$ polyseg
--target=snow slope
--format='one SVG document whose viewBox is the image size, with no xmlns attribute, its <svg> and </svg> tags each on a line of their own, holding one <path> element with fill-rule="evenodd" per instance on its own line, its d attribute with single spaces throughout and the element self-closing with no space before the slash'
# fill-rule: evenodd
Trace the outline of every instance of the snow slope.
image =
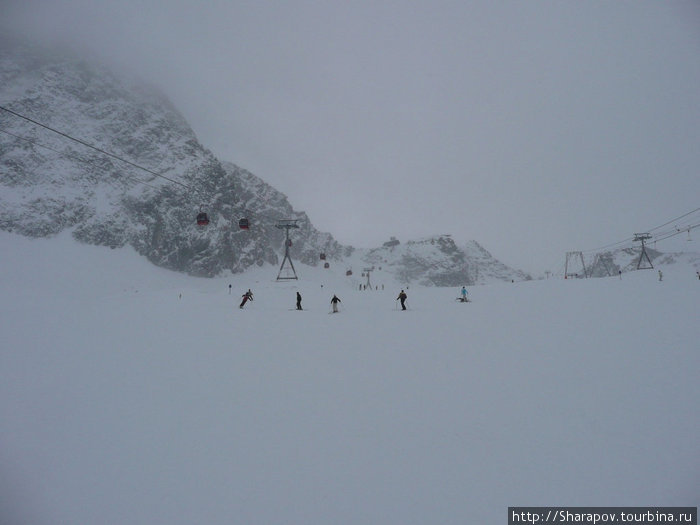
<svg viewBox="0 0 700 525">
<path fill-rule="evenodd" d="M 700 484 L 698 311 L 700 284 L 692 267 L 676 265 L 665 269 L 662 283 L 654 270 L 634 272 L 619 278 L 535 281 L 471 287 L 472 303 L 455 303 L 458 289 L 415 287 L 408 289 L 410 311 L 396 311 L 397 288 L 363 292 L 343 272 L 299 265 L 300 282 L 273 282 L 278 268 L 268 266 L 243 274 L 212 280 L 190 277 L 152 266 L 130 248 L 111 249 L 77 244 L 67 234 L 37 241 L 0 231 L 3 270 L 0 285 L 0 523 L 23 524 L 389 524 L 505 524 L 509 505 L 697 506 Z M 246 288 L 252 288 L 256 300 L 242 310 L 236 306 Z M 329 300 L 334 292 L 342 299 L 341 313 L 329 315 Z M 304 312 L 293 311 L 296 289 L 303 295 Z"/>
</svg>

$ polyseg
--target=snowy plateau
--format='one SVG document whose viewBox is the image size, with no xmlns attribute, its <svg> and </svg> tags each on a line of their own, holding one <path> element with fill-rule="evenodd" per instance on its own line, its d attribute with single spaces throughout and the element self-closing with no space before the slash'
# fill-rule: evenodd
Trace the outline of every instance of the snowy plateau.
<svg viewBox="0 0 700 525">
<path fill-rule="evenodd" d="M 636 271 L 609 278 L 536 280 L 469 287 L 471 302 L 457 302 L 458 288 L 410 286 L 406 312 L 397 307 L 398 286 L 363 292 L 341 270 L 305 267 L 300 281 L 275 282 L 276 266 L 268 265 L 234 276 L 202 279 L 156 267 L 129 247 L 113 249 L 76 243 L 67 232 L 48 239 L 35 239 L 0 231 L 3 266 L 0 281 L 0 522 L 15 525 L 96 524 L 190 525 L 195 524 L 506 524 L 508 506 L 697 506 L 700 483 L 700 363 L 698 318 L 700 283 L 690 263 L 667 266 L 660 282 L 655 271 Z M 241 294 L 250 288 L 255 299 L 240 310 Z M 339 314 L 329 314 L 333 293 L 341 299 Z M 296 292 L 301 293 L 303 311 L 295 311 Z"/>
<path fill-rule="evenodd" d="M 510 506 L 697 506 L 700 487 L 700 330 L 698 326 L 700 257 L 689 253 L 665 254 L 649 250 L 656 269 L 635 271 L 640 252 L 624 249 L 599 254 L 587 270 L 598 279 L 533 279 L 500 263 L 475 241 L 459 247 L 448 234 L 413 240 L 388 239 L 384 246 L 362 250 L 344 246 L 318 230 L 275 189 L 242 168 L 215 158 L 197 139 L 181 115 L 160 94 L 86 64 L 4 43 L 0 47 L 1 104 L 185 184 L 187 188 L 139 171 L 0 111 L 0 253 L 0 523 L 9 525 L 374 524 L 503 524 Z M 273 225 L 278 218 L 299 220 L 291 252 L 299 279 L 277 281 L 285 234 Z M 205 230 L 193 222 L 204 200 L 190 186 L 205 194 L 212 223 Z M 401 311 L 396 297 L 402 288 L 408 293 L 407 310 Z M 249 231 L 237 229 L 242 212 L 254 222 Z M 457 302 L 460 286 L 468 285 L 470 302 Z M 255 299 L 239 309 L 240 297 L 249 288 Z M 340 297 L 340 313 L 331 313 L 330 298 Z M 302 311 L 295 310 L 296 292 L 302 294 Z"/>
</svg>

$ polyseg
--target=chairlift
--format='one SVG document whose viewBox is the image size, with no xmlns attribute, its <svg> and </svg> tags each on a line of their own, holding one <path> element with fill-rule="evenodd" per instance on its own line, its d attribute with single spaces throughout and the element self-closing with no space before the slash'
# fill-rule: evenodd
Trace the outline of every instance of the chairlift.
<svg viewBox="0 0 700 525">
<path fill-rule="evenodd" d="M 238 222 L 239 228 L 242 229 L 249 229 L 249 222 L 247 218 L 241 218 Z"/>
</svg>

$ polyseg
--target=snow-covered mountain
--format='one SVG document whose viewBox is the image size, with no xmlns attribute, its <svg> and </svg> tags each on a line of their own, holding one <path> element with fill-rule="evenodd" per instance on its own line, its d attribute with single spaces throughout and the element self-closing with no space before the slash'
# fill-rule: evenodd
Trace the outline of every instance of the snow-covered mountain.
<svg viewBox="0 0 700 525">
<path fill-rule="evenodd" d="M 41 55 L 27 47 L 13 43 L 0 45 L 0 96 L 4 107 L 114 155 L 101 153 L 5 111 L 0 111 L 0 182 L 2 189 L 0 228 L 32 237 L 50 236 L 71 228 L 75 238 L 83 242 L 114 247 L 130 245 L 156 265 L 194 275 L 213 276 L 226 269 L 238 273 L 252 266 L 278 262 L 284 241 L 284 231 L 274 227 L 278 219 L 298 219 L 292 252 L 295 259 L 315 265 L 320 251 L 330 258 L 340 258 L 351 250 L 338 244 L 331 235 L 315 230 L 304 213 L 295 211 L 285 196 L 246 170 L 216 158 L 199 141 L 181 114 L 157 90 L 70 57 Z M 205 229 L 196 225 L 195 218 L 200 209 L 207 212 L 212 222 Z M 249 230 L 240 230 L 237 222 L 244 216 L 253 224 Z"/>
<path fill-rule="evenodd" d="M 74 238 L 84 243 L 114 247 L 129 245 L 158 266 L 199 276 L 215 276 L 226 270 L 236 273 L 265 264 L 279 264 L 284 252 L 285 232 L 275 225 L 281 219 L 297 219 L 290 254 L 294 261 L 316 266 L 324 260 L 347 266 L 383 267 L 396 282 L 448 286 L 470 285 L 498 280 L 524 280 L 530 277 L 499 262 L 475 241 L 459 248 L 449 235 L 387 244 L 376 249 L 360 250 L 339 244 L 331 234 L 317 231 L 305 213 L 294 210 L 286 196 L 245 169 L 217 158 L 199 142 L 186 120 L 158 90 L 76 58 L 41 52 L 20 43 L 4 40 L 0 46 L 0 105 L 18 114 L 0 110 L 0 229 L 32 237 L 52 236 L 69 229 Z M 207 212 L 211 222 L 203 229 L 194 220 L 199 210 Z M 245 231 L 237 227 L 239 219 L 247 218 L 252 226 Z M 92 146 L 84 145 L 54 131 L 61 132 Z"/>
<path fill-rule="evenodd" d="M 444 234 L 401 243 L 394 236 L 381 247 L 363 251 L 362 255 L 364 263 L 376 270 L 389 272 L 398 283 L 440 286 L 456 286 L 482 284 L 496 281 L 529 280 L 530 276 L 520 271 L 507 266 L 496 259 L 475 241 L 471 241 L 465 247 L 459 247 L 449 234 Z"/>
</svg>

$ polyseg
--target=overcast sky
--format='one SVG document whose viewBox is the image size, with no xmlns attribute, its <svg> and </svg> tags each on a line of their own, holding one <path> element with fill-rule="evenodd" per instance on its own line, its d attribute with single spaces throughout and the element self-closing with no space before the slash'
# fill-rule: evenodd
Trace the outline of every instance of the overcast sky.
<svg viewBox="0 0 700 525">
<path fill-rule="evenodd" d="M 459 243 L 473 238 L 506 263 L 538 275 L 563 266 L 566 251 L 587 250 L 622 240 L 700 207 L 700 1 L 494 1 L 210 0 L 203 2 L 176 0 L 0 0 L 3 31 L 19 32 L 47 43 L 66 43 L 116 67 L 128 67 L 162 88 L 192 125 L 201 142 L 219 157 L 244 167 L 286 194 L 296 209 L 306 211 L 317 228 L 331 232 L 341 243 L 370 248 L 396 235 L 400 240 L 450 232 Z M 700 228 L 695 241 L 682 246 L 700 252 Z"/>
</svg>

